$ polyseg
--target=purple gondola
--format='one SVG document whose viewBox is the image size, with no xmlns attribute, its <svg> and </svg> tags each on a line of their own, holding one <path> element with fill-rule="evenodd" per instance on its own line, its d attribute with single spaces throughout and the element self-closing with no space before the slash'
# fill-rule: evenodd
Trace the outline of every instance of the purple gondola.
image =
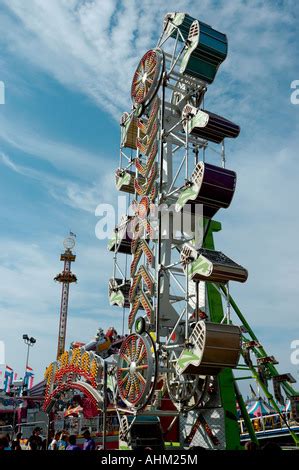
<svg viewBox="0 0 299 470">
<path fill-rule="evenodd" d="M 192 173 L 191 180 L 182 191 L 178 199 L 175 208 L 178 213 L 184 206 L 184 210 L 189 208 L 191 212 L 195 212 L 196 205 L 201 204 L 203 205 L 203 217 L 212 218 L 220 208 L 227 208 L 230 206 L 236 187 L 236 172 L 203 162 L 199 162 Z"/>
<path fill-rule="evenodd" d="M 224 138 L 237 138 L 240 132 L 240 127 L 232 122 L 223 117 L 206 110 L 202 110 L 188 104 L 184 108 L 182 114 L 183 124 L 185 131 L 201 138 L 218 144 L 222 142 Z"/>
</svg>

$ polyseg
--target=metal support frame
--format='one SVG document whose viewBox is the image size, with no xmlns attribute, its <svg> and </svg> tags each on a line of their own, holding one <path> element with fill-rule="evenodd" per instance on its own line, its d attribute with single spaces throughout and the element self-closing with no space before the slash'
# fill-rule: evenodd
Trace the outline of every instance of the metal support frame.
<svg viewBox="0 0 299 470">
<path fill-rule="evenodd" d="M 229 285 L 214 285 L 210 283 L 196 283 L 189 280 L 180 263 L 180 251 L 183 244 L 192 241 L 194 234 L 182 231 L 180 239 L 175 239 L 173 231 L 173 219 L 170 220 L 170 240 L 163 239 L 162 231 L 162 213 L 158 210 L 158 237 L 150 242 L 155 261 L 154 265 L 147 267 L 156 284 L 153 297 L 155 316 L 154 325 L 150 325 L 149 330 L 155 342 L 158 363 L 157 367 L 158 375 L 169 371 L 165 364 L 165 360 L 170 351 L 177 353 L 188 343 L 190 334 L 190 322 L 191 314 L 196 313 L 194 320 L 199 321 L 198 312 L 201 307 L 211 322 L 231 324 L 231 314 L 233 309 L 250 334 L 252 340 L 256 338 L 231 296 L 229 290 Z M 166 47 L 171 36 L 166 34 L 166 26 L 156 46 L 164 51 L 165 67 L 157 94 L 160 100 L 159 127 L 159 150 L 157 160 L 159 171 L 155 204 L 165 204 L 169 207 L 173 205 L 180 192 L 189 182 L 193 162 L 198 163 L 200 150 L 202 153 L 202 160 L 206 161 L 210 151 L 217 153 L 220 167 L 225 168 L 227 159 L 224 140 L 220 151 L 207 141 L 184 131 L 181 116 L 183 106 L 188 103 L 197 107 L 204 106 L 204 96 L 207 90 L 207 84 L 201 80 L 182 74 L 179 69 L 186 43 L 179 28 L 173 25 L 177 31 L 172 49 Z M 225 449 L 240 449 L 240 438 L 236 407 L 237 400 L 249 430 L 252 440 L 256 442 L 256 437 L 236 381 L 248 379 L 246 377 L 234 378 L 232 369 L 224 369 L 219 374 L 215 383 L 218 394 L 211 404 L 205 403 L 201 409 L 202 416 L 214 409 L 224 409 L 221 425 L 225 434 Z M 204 220 L 202 247 L 215 250 L 213 234 L 222 228 L 218 222 Z M 150 405 L 137 414 L 162 416 L 166 413 Z M 131 168 L 135 160 L 126 156 L 121 148 L 121 165 L 125 156 L 128 162 L 126 169 Z M 287 394 L 296 394 L 291 386 L 283 381 L 282 386 Z M 265 350 L 261 347 L 253 349 L 257 358 L 265 356 Z M 251 370 L 253 376 L 257 377 L 255 369 L 257 365 L 251 368 L 237 367 L 241 370 Z M 119 409 L 117 413 L 138 413 L 131 409 Z M 273 375 L 278 374 L 273 364 L 269 364 L 269 369 Z M 168 416 L 177 416 L 177 413 L 167 412 Z M 178 334 L 179 340 L 173 341 L 174 334 Z M 115 269 L 119 269 L 118 262 L 115 258 Z M 226 312 L 223 308 L 222 296 L 226 305 Z M 178 405 L 178 414 L 182 413 L 181 405 Z M 135 200 L 140 200 L 135 190 Z M 265 391 L 269 400 L 274 399 Z M 194 154 L 194 158 L 191 162 L 191 150 Z M 136 167 L 136 179 L 140 175 Z M 135 156 L 140 157 L 138 148 Z M 181 295 L 176 295 L 179 288 Z"/>
</svg>

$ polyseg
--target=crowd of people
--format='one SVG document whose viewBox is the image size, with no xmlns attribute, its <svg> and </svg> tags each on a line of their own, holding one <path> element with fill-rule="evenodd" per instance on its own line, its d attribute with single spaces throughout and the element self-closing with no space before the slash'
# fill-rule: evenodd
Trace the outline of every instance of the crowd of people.
<svg viewBox="0 0 299 470">
<path fill-rule="evenodd" d="M 49 450 L 58 451 L 62 450 L 73 451 L 89 451 L 96 450 L 96 446 L 95 442 L 92 438 L 90 432 L 86 429 L 82 434 L 84 440 L 82 448 L 77 443 L 77 435 L 70 435 L 67 431 L 63 430 L 55 433 L 50 433 L 48 440 L 41 435 L 42 429 L 37 426 L 33 431 L 31 436 L 27 439 L 23 439 L 23 436 L 21 432 L 17 434 L 13 440 L 8 433 L 0 435 L 0 450 L 12 451 L 29 450 L 33 451 L 40 450 Z"/>
<path fill-rule="evenodd" d="M 82 434 L 84 438 L 84 442 L 82 448 L 77 445 L 77 439 L 76 435 L 69 435 L 66 431 L 57 432 L 53 435 L 48 447 L 48 450 L 61 450 L 78 451 L 82 450 L 89 451 L 96 450 L 96 445 L 90 434 L 89 430 L 85 430 Z"/>
<path fill-rule="evenodd" d="M 60 450 L 73 451 L 87 451 L 100 450 L 91 436 L 90 431 L 87 429 L 82 432 L 84 440 L 82 448 L 77 443 L 77 436 L 73 434 L 71 435 L 65 430 L 58 432 L 50 432 L 48 441 L 41 436 L 42 428 L 36 427 L 29 438 L 24 440 L 21 432 L 17 434 L 14 439 L 11 439 L 9 434 L 4 434 L 0 435 L 0 450 L 12 451 L 29 450 L 34 451 L 39 450 L 62 451 Z M 278 444 L 273 442 L 267 442 L 260 448 L 255 442 L 247 441 L 244 447 L 246 451 L 254 451 L 261 450 L 274 452 L 283 450 Z M 199 447 L 192 447 L 191 450 L 206 450 L 206 449 Z M 151 451 L 151 448 L 147 447 L 145 451 Z"/>
</svg>

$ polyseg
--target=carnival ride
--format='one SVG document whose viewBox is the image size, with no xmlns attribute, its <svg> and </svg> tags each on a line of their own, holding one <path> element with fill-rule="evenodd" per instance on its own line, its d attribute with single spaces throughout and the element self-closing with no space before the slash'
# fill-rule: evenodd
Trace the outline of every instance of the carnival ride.
<svg viewBox="0 0 299 470">
<path fill-rule="evenodd" d="M 293 418 L 291 406 L 291 400 L 287 400 L 284 406 L 280 404 L 280 415 L 264 398 L 256 396 L 254 399 L 250 399 L 246 403 L 247 412 L 254 428 L 256 436 L 261 443 L 271 440 L 279 443 L 279 444 L 288 448 L 292 446 L 292 437 L 290 434 L 290 430 L 295 434 L 299 432 L 299 421 Z M 241 442 L 249 441 L 250 437 L 243 418 L 242 418 L 239 410 L 238 409 Z"/>
<path fill-rule="evenodd" d="M 64 262 L 64 267 L 63 271 L 56 276 L 53 280 L 62 284 L 61 299 L 60 313 L 59 330 L 58 337 L 57 356 L 57 360 L 65 350 L 66 331 L 67 325 L 68 308 L 69 294 L 69 288 L 71 283 L 76 283 L 77 279 L 76 275 L 71 272 L 71 263 L 75 262 L 76 256 L 72 251 L 75 245 L 75 238 L 71 232 L 70 236 L 66 237 L 63 243 L 65 250 L 61 255 L 60 260 Z"/>
<path fill-rule="evenodd" d="M 50 364 L 45 373 L 46 385 L 44 408 L 45 411 L 50 412 L 52 408 L 63 395 L 65 400 L 74 401 L 73 393 L 77 390 L 77 395 L 75 400 L 80 407 L 82 404 L 79 393 L 81 393 L 89 399 L 88 405 L 85 401 L 85 412 L 92 417 L 97 416 L 100 408 L 108 403 L 107 398 L 114 388 L 113 381 L 106 378 L 107 370 L 105 359 L 115 354 L 118 354 L 121 346 L 126 337 L 118 335 L 115 329 L 111 326 L 104 335 L 103 328 L 99 328 L 93 340 L 85 344 L 77 342 L 71 343 L 70 350 L 62 353 L 58 360 Z"/>
<path fill-rule="evenodd" d="M 121 116 L 120 162 L 115 174 L 117 189 L 127 194 L 128 207 L 107 246 L 113 254 L 113 273 L 109 283 L 109 303 L 123 309 L 123 320 L 127 318 L 129 334 L 119 342 L 118 355 L 109 344 L 103 355 L 98 341 L 62 353 L 57 361 L 49 366 L 46 373 L 47 386 L 45 408 L 48 412 L 62 394 L 76 390 L 86 395 L 103 416 L 107 410 L 107 386 L 111 393 L 111 402 L 119 419 L 121 448 L 132 448 L 139 428 L 139 446 L 145 445 L 143 426 L 159 423 L 164 441 L 182 446 L 201 446 L 212 449 L 240 449 L 240 429 L 238 421 L 237 404 L 249 439 L 257 442 L 256 433 L 238 386 L 238 380 L 248 378 L 256 379 L 270 404 L 280 417 L 297 446 L 299 437 L 289 426 L 280 408 L 287 396 L 290 400 L 294 419 L 299 420 L 299 396 L 292 386 L 294 380 L 291 375 L 277 373 L 275 358 L 267 353 L 230 294 L 230 282 L 246 282 L 248 274 L 246 269 L 215 248 L 213 235 L 221 230 L 221 224 L 213 219 L 219 210 L 230 207 L 236 187 L 236 172 L 226 168 L 225 138 L 238 138 L 240 128 L 230 120 L 205 109 L 205 96 L 227 54 L 227 36 L 185 13 L 170 13 L 165 16 L 162 32 L 156 47 L 146 52 L 140 61 L 134 74 L 131 87 L 132 109 Z M 215 152 L 219 155 L 219 165 L 206 162 Z M 247 371 L 249 376 L 241 377 L 232 371 Z M 273 381 L 274 397 L 269 388 L 269 381 Z"/>
</svg>

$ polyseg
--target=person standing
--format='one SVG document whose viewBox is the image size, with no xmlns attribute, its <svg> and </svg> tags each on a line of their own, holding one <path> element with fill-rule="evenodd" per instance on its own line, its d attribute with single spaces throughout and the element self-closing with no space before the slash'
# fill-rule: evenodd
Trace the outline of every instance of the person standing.
<svg viewBox="0 0 299 470">
<path fill-rule="evenodd" d="M 57 450 L 57 448 L 58 442 L 60 438 L 61 432 L 56 432 L 51 441 L 48 447 L 48 450 Z"/>
<path fill-rule="evenodd" d="M 76 444 L 76 437 L 75 435 L 71 435 L 69 438 L 68 443 L 69 441 L 68 447 L 67 445 L 66 450 L 71 451 L 81 451 L 80 447 Z"/>
<path fill-rule="evenodd" d="M 57 443 L 57 450 L 66 450 L 68 443 L 68 438 L 67 434 L 63 433 L 61 433 L 61 435 Z"/>
<path fill-rule="evenodd" d="M 22 450 L 21 444 L 22 432 L 18 432 L 20 433 L 17 433 L 16 437 L 12 442 L 12 447 L 11 445 L 12 450 Z"/>
<path fill-rule="evenodd" d="M 36 427 L 33 431 L 33 432 L 28 441 L 28 443 L 31 449 L 34 450 L 42 450 L 43 441 L 40 435 L 40 434 L 42 430 L 40 427 Z"/>
<path fill-rule="evenodd" d="M 85 430 L 83 433 L 83 436 L 85 439 L 83 446 L 83 450 L 87 451 L 91 451 L 95 450 L 95 442 L 91 437 L 90 432 L 89 430 Z"/>
<path fill-rule="evenodd" d="M 4 450 L 7 451 L 11 451 L 11 447 L 9 445 L 9 438 L 8 440 L 7 435 L 2 434 L 1 436 L 0 434 L 0 451 Z"/>
<path fill-rule="evenodd" d="M 28 444 L 28 450 L 32 451 L 41 450 L 38 448 L 37 441 L 35 440 L 31 440 Z"/>
</svg>

